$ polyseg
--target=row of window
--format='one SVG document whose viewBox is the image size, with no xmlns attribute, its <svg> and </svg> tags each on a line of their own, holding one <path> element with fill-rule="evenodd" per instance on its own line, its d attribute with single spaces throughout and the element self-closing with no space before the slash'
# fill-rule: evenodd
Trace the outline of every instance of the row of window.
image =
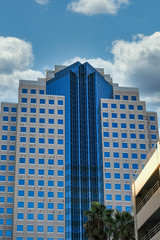
<svg viewBox="0 0 160 240">
<path fill-rule="evenodd" d="M 38 129 L 39 133 L 44 134 L 45 132 L 45 128 L 40 128 Z M 36 133 L 36 128 L 32 127 L 30 127 L 30 133 Z M 54 134 L 54 129 L 53 128 L 49 129 L 51 128 L 48 129 L 48 134 Z M 25 127 L 21 127 L 20 130 L 20 132 L 27 132 L 27 128 Z M 57 134 L 63 134 L 63 129 L 57 129 Z"/>
<path fill-rule="evenodd" d="M 116 169 L 120 169 L 120 163 L 113 163 L 113 167 Z M 129 163 L 123 163 L 122 167 L 123 165 L 123 169 L 129 169 Z M 109 162 L 105 162 L 104 166 L 105 164 L 105 168 L 111 168 L 111 163 Z M 132 164 L 132 169 L 138 169 L 138 164 Z"/>
<path fill-rule="evenodd" d="M 122 200 L 122 196 L 120 195 L 115 195 L 114 197 L 116 201 L 121 201 Z M 108 201 L 112 200 L 112 194 L 106 194 L 106 200 Z M 125 201 L 129 201 L 130 203 L 131 199 L 131 196 L 129 195 L 125 195 L 124 198 Z"/>
<path fill-rule="evenodd" d="M 125 104 L 121 104 L 119 105 L 115 103 L 113 103 L 109 106 L 113 109 L 117 109 L 117 106 L 119 106 L 119 108 L 123 110 L 126 109 L 127 106 Z M 134 105 L 128 105 L 128 109 L 130 110 L 134 110 L 136 106 Z M 108 108 L 109 104 L 107 103 L 102 103 L 102 108 Z M 143 106 L 141 105 L 137 105 L 137 110 L 143 110 Z"/>
<path fill-rule="evenodd" d="M 130 206 L 125 206 L 125 211 L 131 212 L 132 211 L 132 207 Z M 116 208 L 118 211 L 122 211 L 122 206 L 116 206 Z M 112 209 L 112 206 L 111 205 L 107 205 L 106 208 L 108 209 Z"/>
<path fill-rule="evenodd" d="M 0 165 L 0 171 L 6 171 L 6 170 L 10 171 L 14 171 L 14 166 L 12 165 L 10 166 L 9 164 L 8 169 L 7 169 L 6 165 Z"/>
<path fill-rule="evenodd" d="M 36 94 L 37 93 L 37 89 L 30 89 L 30 94 Z M 24 94 L 28 93 L 28 89 L 24 88 L 22 88 L 22 93 L 26 93 Z M 45 94 L 45 91 L 41 89 L 39 90 L 39 94 L 43 94 L 41 95 Z"/>
<path fill-rule="evenodd" d="M 36 239 L 32 237 L 28 237 L 26 238 L 25 239 L 28 240 L 52 240 L 56 239 L 54 238 L 48 237 L 50 238 L 37 237 Z M 23 237 L 17 237 L 16 240 L 24 240 L 24 239 Z M 64 240 L 64 238 L 57 238 L 57 240 Z"/>
<path fill-rule="evenodd" d="M 132 149 L 137 149 L 137 144 L 135 143 L 127 144 L 129 143 L 122 143 L 121 146 L 123 148 L 128 148 L 128 146 Z M 120 146 L 118 145 L 121 145 L 117 142 L 113 142 L 113 148 L 119 148 Z M 104 147 L 110 147 L 110 142 L 104 142 Z M 146 148 L 145 144 L 140 144 L 139 147 L 140 145 L 140 149 L 146 149 Z"/>
<path fill-rule="evenodd" d="M 27 214 L 27 219 L 30 220 L 35 220 L 33 219 L 37 218 L 37 220 L 44 220 L 44 214 L 37 214 L 37 217 L 36 214 Z M 52 214 L 47 214 L 47 220 L 51 221 L 55 220 L 54 217 L 54 215 Z M 24 214 L 22 213 L 18 213 L 17 215 L 17 219 L 19 220 L 23 220 L 24 218 Z M 58 221 L 64 221 L 64 215 L 57 215 L 56 218 Z"/>
<path fill-rule="evenodd" d="M 40 114 L 45 114 L 46 113 L 46 109 L 44 108 L 40 108 L 39 111 Z M 63 110 L 62 109 L 58 109 L 57 111 L 58 115 L 63 115 Z M 26 113 L 27 113 L 27 108 L 26 107 L 22 107 L 21 110 L 21 112 Z M 54 109 L 48 109 L 48 113 L 50 114 L 54 114 Z M 30 108 L 30 112 L 33 113 L 37 112 L 35 111 L 37 110 L 33 110 L 36 108 Z"/>
<path fill-rule="evenodd" d="M 128 119 L 133 120 L 137 117 L 138 120 L 143 120 L 144 118 L 144 116 L 142 115 L 137 115 L 137 116 L 134 114 L 130 114 L 128 115 L 124 113 L 121 113 L 119 116 L 121 119 L 126 119 L 128 116 Z M 118 115 L 117 113 L 111 113 L 111 117 L 114 118 L 118 118 Z M 109 114 L 108 116 L 108 113 L 104 112 L 103 115 L 103 117 L 108 118 Z"/>
<path fill-rule="evenodd" d="M 111 175 L 114 176 L 114 179 L 121 179 L 121 174 L 120 173 L 114 173 L 114 174 L 109 173 L 109 172 L 105 173 L 105 179 L 111 179 Z M 129 178 L 127 178 L 127 175 L 124 175 L 125 178 L 124 179 L 129 179 Z M 137 170 L 138 168 L 136 168 Z M 112 179 L 113 179 L 113 176 Z M 128 177 L 130 177 L 128 176 Z"/>
<path fill-rule="evenodd" d="M 136 129 L 136 124 L 128 124 L 131 130 L 132 129 Z M 143 130 L 144 128 L 144 124 L 138 124 L 138 128 L 139 130 Z M 103 122 L 103 127 L 104 127 L 108 128 L 109 126 L 109 122 Z M 127 128 L 127 126 L 128 128 L 127 123 L 121 123 L 121 128 Z M 118 128 L 118 123 L 112 123 L 112 127 L 114 128 Z"/>
<path fill-rule="evenodd" d="M 62 160 L 57 160 L 57 165 L 62 166 L 64 165 L 64 161 Z M 45 163 L 45 159 L 38 159 L 38 164 L 40 164 L 44 165 Z M 35 158 L 29 158 L 29 164 L 35 164 Z M 19 163 L 20 163 L 24 164 L 26 161 L 26 159 L 24 158 L 19 158 Z M 48 165 L 54 165 L 54 160 L 52 159 L 48 159 Z"/>
<path fill-rule="evenodd" d="M 10 108 L 6 106 L 4 107 L 3 108 L 3 112 L 9 112 L 9 110 Z M 17 108 L 15 107 L 11 107 L 11 112 L 17 113 L 15 112 L 17 112 Z"/>
<path fill-rule="evenodd" d="M 6 198 L 7 202 L 8 203 L 13 203 L 13 197 L 8 197 Z M 5 197 L 0 197 L 0 203 L 4 203 L 5 201 Z"/>
<path fill-rule="evenodd" d="M 129 158 L 129 154 L 127 153 L 122 153 L 121 157 L 124 159 L 128 159 Z M 131 158 L 134 159 L 138 159 L 138 154 L 136 153 L 131 153 Z M 104 157 L 106 158 L 110 158 L 111 156 L 110 152 L 104 152 Z M 119 158 L 120 156 L 118 152 L 117 153 L 113 153 L 113 157 L 115 158 Z M 146 158 L 146 154 L 141 154 L 141 159 L 145 159 Z"/>
<path fill-rule="evenodd" d="M 28 99 L 26 98 L 22 98 L 21 101 L 23 103 L 27 103 L 28 101 Z M 42 104 L 46 104 L 46 103 L 45 99 L 40 99 L 39 103 Z M 58 100 L 58 105 L 63 105 L 63 100 Z M 54 100 L 50 100 L 49 99 L 48 104 L 52 104 L 53 105 L 54 104 Z M 33 102 L 31 103 L 36 103 L 36 99 L 32 99 Z"/>
<path fill-rule="evenodd" d="M 119 134 L 118 132 L 112 132 L 112 137 L 114 138 L 118 138 Z M 104 133 L 103 131 L 103 137 L 109 137 L 110 133 L 105 131 Z M 127 133 L 121 133 L 121 138 L 127 138 Z M 136 134 L 132 133 L 131 135 L 130 133 L 130 138 L 136 139 Z M 156 137 L 157 139 L 156 134 L 151 134 L 151 139 L 156 139 Z M 145 139 L 144 136 L 144 134 L 139 134 L 139 138 L 141 139 Z"/>
<path fill-rule="evenodd" d="M 34 225 L 27 225 L 27 232 L 33 232 L 34 230 Z M 62 226 L 57 226 L 57 232 L 60 233 L 64 233 L 64 227 Z M 40 225 L 42 226 L 37 226 L 37 230 L 35 231 L 40 232 L 44 232 L 44 226 Z M 47 232 L 54 232 L 54 226 L 47 226 Z M 23 225 L 17 225 L 17 231 L 23 231 Z"/>
<path fill-rule="evenodd" d="M 64 208 L 64 204 L 62 203 L 58 203 L 56 204 L 57 206 L 58 211 L 59 210 L 63 210 Z M 44 203 L 42 202 L 38 202 L 37 204 L 37 208 L 45 209 L 44 208 L 46 209 L 46 207 L 44 207 Z M 50 209 L 54 209 L 54 203 L 47 203 L 47 208 Z M 18 208 L 24 208 L 24 202 L 18 202 Z"/>
<path fill-rule="evenodd" d="M 120 96 L 122 95 L 115 95 L 115 99 L 118 100 L 122 99 L 125 100 L 129 100 L 129 97 L 132 101 L 136 101 L 137 100 L 137 96 L 132 96 L 130 97 L 126 95 Z"/>
<path fill-rule="evenodd" d="M 36 143 L 36 138 L 32 138 L 34 137 L 30 138 L 29 137 L 29 142 L 32 143 Z M 8 140 L 8 136 L 6 135 L 2 135 L 2 139 L 3 141 L 7 141 Z M 60 145 L 64 143 L 64 140 L 62 139 L 57 139 L 57 144 L 61 144 Z M 10 141 L 16 141 L 16 136 L 10 136 Z M 26 142 L 26 137 L 20 137 L 20 142 Z M 45 143 L 45 138 L 39 138 L 39 143 Z M 54 144 L 54 139 L 48 139 L 48 144 Z"/>
<path fill-rule="evenodd" d="M 126 191 L 130 191 L 131 189 L 130 185 L 129 184 L 125 184 L 123 185 L 124 187 L 125 192 Z M 112 189 L 112 187 L 111 183 L 106 183 L 105 185 L 105 189 L 109 189 L 108 190 Z M 115 186 L 116 190 L 120 190 L 121 189 L 121 185 L 119 184 L 115 184 Z M 128 173 L 128 175 L 129 175 L 129 174 Z"/>
<path fill-rule="evenodd" d="M 125 180 L 129 180 L 130 178 L 130 174 L 126 173 L 123 173 L 125 174 L 121 174 L 123 175 L 123 179 Z M 106 188 L 105 186 L 106 189 L 111 189 L 111 184 L 110 183 L 106 184 Z M 120 173 L 116 173 L 115 177 L 116 175 L 116 179 L 120 179 Z M 121 177 L 121 179 L 122 179 L 122 178 Z"/>
</svg>

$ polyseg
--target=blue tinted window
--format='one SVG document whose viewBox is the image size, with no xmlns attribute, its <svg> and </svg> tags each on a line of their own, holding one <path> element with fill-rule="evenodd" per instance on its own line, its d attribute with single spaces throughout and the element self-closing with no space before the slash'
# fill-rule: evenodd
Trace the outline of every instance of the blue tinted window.
<svg viewBox="0 0 160 240">
<path fill-rule="evenodd" d="M 8 121 L 8 116 L 3 116 L 3 121 Z"/>
<path fill-rule="evenodd" d="M 123 168 L 125 169 L 129 169 L 129 164 L 127 163 L 123 163 Z"/>
<path fill-rule="evenodd" d="M 117 190 L 121 190 L 121 185 L 119 184 L 115 184 L 115 189 Z"/>
<path fill-rule="evenodd" d="M 21 127 L 21 132 L 26 132 L 26 127 Z"/>
<path fill-rule="evenodd" d="M 103 135 L 105 137 L 109 137 L 109 132 L 104 132 Z"/>
<path fill-rule="evenodd" d="M 36 94 L 36 89 L 31 89 L 31 94 Z"/>
<path fill-rule="evenodd" d="M 144 125 L 143 124 L 139 124 L 139 129 L 144 129 Z"/>
<path fill-rule="evenodd" d="M 4 131 L 8 131 L 8 126 L 2 126 L 2 130 Z"/>
<path fill-rule="evenodd" d="M 121 195 L 115 195 L 115 200 L 117 201 L 121 201 Z"/>
<path fill-rule="evenodd" d="M 114 168 L 120 168 L 120 164 L 118 163 L 114 163 Z"/>
<path fill-rule="evenodd" d="M 128 148 L 128 144 L 126 143 L 122 143 L 122 148 Z"/>
<path fill-rule="evenodd" d="M 63 100 L 58 100 L 58 105 L 63 105 Z"/>
<path fill-rule="evenodd" d="M 112 123 L 112 127 L 114 128 L 118 128 L 118 123 Z"/>
<path fill-rule="evenodd" d="M 114 178 L 116 179 L 120 179 L 120 173 L 114 173 Z"/>
<path fill-rule="evenodd" d="M 21 117 L 21 122 L 26 122 L 27 120 L 27 118 L 25 117 Z"/>
<path fill-rule="evenodd" d="M 108 113 L 103 112 L 103 117 L 109 118 L 108 117 Z"/>
<path fill-rule="evenodd" d="M 137 99 L 136 96 L 131 96 L 131 100 L 134 101 L 138 100 Z"/>
<path fill-rule="evenodd" d="M 123 98 L 123 100 L 128 100 L 128 96 L 124 95 Z"/>
<path fill-rule="evenodd" d="M 122 157 L 124 158 L 128 158 L 128 153 L 122 153 Z"/>
<path fill-rule="evenodd" d="M 48 129 L 48 133 L 50 134 L 54 134 L 54 129 Z"/>
<path fill-rule="evenodd" d="M 156 135 L 154 133 L 152 136 L 151 134 L 151 139 L 156 139 Z"/>
<path fill-rule="evenodd" d="M 40 99 L 40 104 L 45 104 L 45 99 Z"/>
<path fill-rule="evenodd" d="M 127 126 L 127 124 L 125 123 L 121 123 L 121 128 L 126 128 Z"/>
<path fill-rule="evenodd" d="M 27 108 L 23 107 L 21 108 L 21 112 L 27 112 Z"/>
<path fill-rule="evenodd" d="M 137 149 L 137 144 L 135 143 L 131 143 L 131 148 L 136 149 Z"/>
<path fill-rule="evenodd" d="M 113 138 L 118 138 L 118 133 L 117 132 L 113 132 L 112 134 Z"/>
<path fill-rule="evenodd" d="M 63 165 L 63 160 L 58 160 L 58 165 Z"/>
<path fill-rule="evenodd" d="M 111 173 L 105 173 L 105 178 L 111 178 Z"/>
<path fill-rule="evenodd" d="M 54 100 L 49 100 L 49 104 L 54 104 Z"/>
<path fill-rule="evenodd" d="M 131 153 L 132 159 L 137 159 L 137 154 L 136 153 L 132 153 L 132 155 Z"/>
<path fill-rule="evenodd" d="M 58 181 L 58 187 L 63 187 L 64 185 L 63 181 Z"/>
<path fill-rule="evenodd" d="M 110 157 L 110 152 L 104 152 L 104 157 Z"/>
<path fill-rule="evenodd" d="M 125 104 L 120 104 L 120 109 L 125 109 Z"/>
<path fill-rule="evenodd" d="M 43 143 L 41 144 L 45 143 L 45 138 L 39 138 L 39 143 Z"/>
<path fill-rule="evenodd" d="M 9 107 L 3 107 L 3 111 L 5 112 L 9 112 Z"/>
<path fill-rule="evenodd" d="M 35 143 L 35 138 L 30 138 L 29 141 L 30 139 L 30 143 Z"/>
<path fill-rule="evenodd" d="M 145 144 L 140 144 L 140 149 L 146 149 L 146 148 Z"/>
<path fill-rule="evenodd" d="M 110 194 L 106 194 L 106 200 L 112 200 L 112 195 Z"/>
<path fill-rule="evenodd" d="M 103 122 L 103 127 L 109 127 L 109 123 L 107 122 Z"/>
<path fill-rule="evenodd" d="M 30 122 L 32 123 L 36 123 L 36 118 L 30 118 Z"/>
<path fill-rule="evenodd" d="M 54 119 L 48 119 L 48 123 L 50 124 L 54 124 Z"/>
<path fill-rule="evenodd" d="M 105 185 L 105 189 L 111 189 L 111 184 L 110 183 L 106 183 Z"/>
<path fill-rule="evenodd" d="M 141 159 L 144 159 L 142 160 L 146 159 L 146 154 L 141 154 Z"/>
<path fill-rule="evenodd" d="M 105 168 L 110 168 L 110 162 L 105 162 Z"/>
<path fill-rule="evenodd" d="M 124 119 L 126 118 L 126 114 L 120 114 L 120 116 L 123 120 Z"/>
<path fill-rule="evenodd" d="M 112 113 L 112 118 L 117 118 L 117 113 Z"/>
<path fill-rule="evenodd" d="M 124 184 L 124 190 L 130 190 L 130 185 L 128 184 Z"/>
<path fill-rule="evenodd" d="M 155 125 L 151 125 L 150 128 L 152 130 L 156 130 L 156 126 Z"/>
<path fill-rule="evenodd" d="M 64 197 L 64 193 L 62 192 L 58 192 L 58 198 L 63 198 Z"/>
<path fill-rule="evenodd" d="M 58 139 L 58 144 L 62 144 L 61 145 L 63 144 L 63 139 Z M 55 139 L 50 139 L 48 140 L 52 140 L 53 143 L 52 144 L 55 142 L 53 140 Z"/>
<path fill-rule="evenodd" d="M 130 129 L 135 129 L 135 124 L 130 124 Z"/>
<path fill-rule="evenodd" d="M 108 104 L 106 103 L 102 103 L 102 108 L 108 108 Z"/>
<path fill-rule="evenodd" d="M 144 120 L 143 115 L 138 115 L 138 119 L 141 120 L 143 120 L 143 118 Z"/>
<path fill-rule="evenodd" d="M 134 110 L 134 105 L 129 105 L 128 108 L 129 106 L 129 110 Z"/>
<path fill-rule="evenodd" d="M 63 110 L 58 110 L 58 114 L 60 115 L 63 115 Z"/>
<path fill-rule="evenodd" d="M 50 114 L 54 114 L 54 109 L 49 109 L 48 112 Z"/>
<path fill-rule="evenodd" d="M 133 114 L 129 114 L 129 119 L 135 119 L 135 115 Z"/>
<path fill-rule="evenodd" d="M 123 138 L 127 138 L 127 133 L 122 133 L 121 136 Z"/>
<path fill-rule="evenodd" d="M 117 142 L 113 142 L 113 146 L 114 148 L 118 148 L 119 147 L 119 143 Z"/>
<path fill-rule="evenodd" d="M 17 112 L 17 108 L 13 107 L 11 108 L 11 112 Z"/>
<path fill-rule="evenodd" d="M 117 104 L 111 104 L 111 108 L 116 109 L 117 108 Z"/>
<path fill-rule="evenodd" d="M 39 113 L 44 114 L 45 113 L 45 109 L 41 108 L 39 109 Z"/>
<path fill-rule="evenodd" d="M 39 90 L 39 94 L 43 94 L 42 95 L 45 93 L 44 90 Z"/>
<path fill-rule="evenodd" d="M 22 98 L 21 101 L 23 103 L 27 103 L 27 98 Z"/>
<path fill-rule="evenodd" d="M 118 152 L 114 152 L 113 155 L 114 158 L 119 158 L 119 153 Z"/>
<path fill-rule="evenodd" d="M 30 108 L 30 113 L 36 113 L 36 108 Z"/>
<path fill-rule="evenodd" d="M 120 95 L 115 95 L 115 99 L 119 100 L 120 99 Z"/>
<path fill-rule="evenodd" d="M 134 169 L 138 169 L 138 164 L 132 164 L 132 168 Z"/>
<path fill-rule="evenodd" d="M 129 195 L 125 195 L 125 201 L 131 201 L 131 196 Z"/>
<path fill-rule="evenodd" d="M 130 133 L 130 138 L 135 139 L 136 139 L 136 134 L 132 133 L 131 135 Z"/>
<path fill-rule="evenodd" d="M 130 178 L 129 174 L 124 174 L 124 179 L 130 179 Z"/>
<path fill-rule="evenodd" d="M 45 128 L 39 128 L 39 133 L 45 133 Z"/>
<path fill-rule="evenodd" d="M 22 89 L 22 93 L 27 93 L 28 92 L 27 89 Z"/>
<path fill-rule="evenodd" d="M 143 106 L 139 105 L 137 106 L 137 110 L 143 110 Z"/>
<path fill-rule="evenodd" d="M 31 103 L 36 103 L 36 98 L 31 98 Z"/>
<path fill-rule="evenodd" d="M 104 147 L 109 147 L 110 143 L 109 145 L 109 142 L 104 142 Z"/>
</svg>

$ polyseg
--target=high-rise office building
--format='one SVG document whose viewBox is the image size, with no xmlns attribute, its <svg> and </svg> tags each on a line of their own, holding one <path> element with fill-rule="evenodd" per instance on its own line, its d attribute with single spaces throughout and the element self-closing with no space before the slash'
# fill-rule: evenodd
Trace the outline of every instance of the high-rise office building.
<svg viewBox="0 0 160 240">
<path fill-rule="evenodd" d="M 82 64 L 78 62 L 68 67 L 56 66 L 54 71 L 46 71 L 46 78 L 35 81 L 20 80 L 18 98 L 18 103 L 1 103 L 0 157 L 0 239 L 27 240 L 72 240 L 85 239 L 83 225 L 86 219 L 82 213 L 90 207 L 91 201 L 98 201 L 103 203 L 109 208 L 131 211 L 131 184 L 132 178 L 138 168 L 142 163 L 152 146 L 158 139 L 157 115 L 153 112 L 147 112 L 145 102 L 140 101 L 138 88 L 121 87 L 113 83 L 109 75 L 105 75 L 103 69 L 95 69 L 89 63 Z"/>
</svg>

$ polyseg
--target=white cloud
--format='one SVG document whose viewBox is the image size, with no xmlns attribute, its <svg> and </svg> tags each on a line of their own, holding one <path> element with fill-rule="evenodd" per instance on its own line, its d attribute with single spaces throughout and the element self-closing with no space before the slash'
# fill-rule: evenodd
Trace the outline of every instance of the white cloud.
<svg viewBox="0 0 160 240">
<path fill-rule="evenodd" d="M 0 37 L 0 102 L 3 101 L 16 101 L 17 103 L 17 99 L 18 87 L 19 79 L 33 80 L 37 80 L 38 77 L 42 77 L 43 76 L 41 72 L 39 71 L 35 71 L 30 68 L 32 66 L 34 57 L 33 58 L 32 48 L 31 44 L 24 41 L 20 39 L 12 37 Z"/>
<path fill-rule="evenodd" d="M 35 0 L 36 2 L 42 5 L 47 5 L 49 2 L 49 0 Z"/>
<path fill-rule="evenodd" d="M 117 13 L 119 9 L 122 5 L 127 5 L 129 4 L 129 0 L 81 0 L 75 1 L 75 0 L 71 2 L 70 2 L 68 6 L 68 8 L 74 12 L 79 13 L 85 14 L 87 15 L 104 14 L 111 14 L 113 15 Z"/>
<path fill-rule="evenodd" d="M 147 101 L 147 106 L 149 110 L 153 110 L 159 112 L 159 118 L 160 116 L 160 66 L 160 32 L 156 32 L 149 36 L 145 36 L 141 34 L 135 36 L 131 42 L 120 40 L 114 42 L 112 48 L 113 62 L 99 58 L 95 59 L 86 59 L 78 57 L 67 61 L 63 64 L 73 63 L 75 60 L 82 62 L 88 61 L 92 65 L 95 67 L 100 67 L 105 69 L 105 73 L 110 74 L 113 79 L 113 82 L 117 82 L 122 86 L 127 86 L 136 87 L 140 88 L 140 95 L 141 99 Z"/>
</svg>

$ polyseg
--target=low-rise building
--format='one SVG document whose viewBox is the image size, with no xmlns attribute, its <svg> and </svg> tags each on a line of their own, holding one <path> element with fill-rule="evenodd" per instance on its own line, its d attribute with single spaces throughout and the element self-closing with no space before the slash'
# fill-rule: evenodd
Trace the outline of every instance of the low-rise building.
<svg viewBox="0 0 160 240">
<path fill-rule="evenodd" d="M 138 172 L 139 176 L 135 181 L 132 186 L 133 200 L 135 219 L 136 240 L 160 240 L 160 142 L 158 142 L 150 152 L 148 158 L 148 162 L 146 159 L 146 164 L 144 168 L 140 173 Z"/>
</svg>

